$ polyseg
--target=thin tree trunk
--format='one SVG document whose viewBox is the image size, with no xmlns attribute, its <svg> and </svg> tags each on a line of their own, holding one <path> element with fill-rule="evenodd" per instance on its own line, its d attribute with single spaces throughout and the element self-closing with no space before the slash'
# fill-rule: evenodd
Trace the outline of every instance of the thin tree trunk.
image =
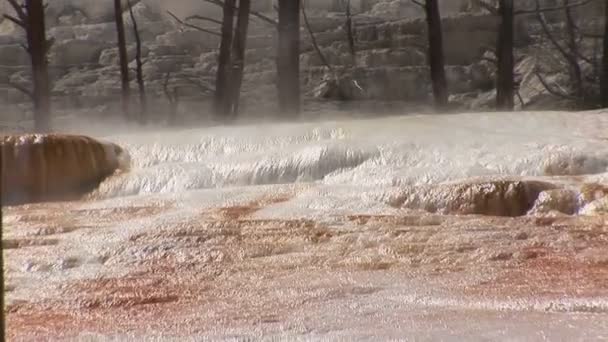
<svg viewBox="0 0 608 342">
<path fill-rule="evenodd" d="M 568 45 L 571 53 L 570 69 L 571 78 L 574 84 L 575 92 L 575 96 L 580 99 L 581 102 L 584 102 L 584 95 L 583 78 L 578 56 L 580 55 L 576 34 L 576 25 L 572 14 L 572 10 L 569 6 L 570 4 L 570 0 L 564 0 L 566 23 Z"/>
<path fill-rule="evenodd" d="M 347 37 L 349 47 L 349 51 L 352 57 L 354 67 L 357 63 L 356 58 L 356 54 L 355 41 L 353 28 L 351 1 L 347 0 L 346 5 L 346 19 L 345 26 Z"/>
<path fill-rule="evenodd" d="M 448 103 L 448 93 L 444 62 L 442 27 L 439 8 L 437 0 L 426 0 L 425 7 L 428 30 L 429 52 L 429 61 L 431 76 L 435 105 L 436 109 L 444 109 Z"/>
<path fill-rule="evenodd" d="M 229 90 L 231 108 L 230 115 L 232 119 L 236 118 L 238 114 L 240 95 L 242 83 L 245 61 L 245 53 L 248 29 L 251 3 L 251 0 L 239 0 L 237 24 L 235 36 L 233 40 L 232 55 L 232 69 L 231 82 Z"/>
<path fill-rule="evenodd" d="M 322 51 L 318 43 L 309 21 L 306 9 L 303 2 L 301 4 L 302 18 L 303 18 L 305 26 L 307 30 L 312 43 L 313 47 L 322 63 L 322 64 L 326 66 L 332 74 L 333 77 L 337 79 L 337 75 L 334 69 L 325 56 Z"/>
<path fill-rule="evenodd" d="M 123 114 L 127 120 L 131 118 L 129 109 L 130 101 L 130 81 L 128 65 L 128 58 L 126 48 L 126 42 L 124 24 L 122 13 L 122 7 L 121 0 L 114 0 L 115 21 L 116 25 L 117 33 L 119 57 L 119 63 L 121 74 L 121 86 L 122 104 Z"/>
<path fill-rule="evenodd" d="M 605 6 L 605 26 L 603 44 L 603 49 L 604 49 L 603 53 L 602 70 L 603 68 L 601 79 L 601 104 L 603 108 L 608 108 L 608 1 Z"/>
<path fill-rule="evenodd" d="M 300 88 L 299 69 L 300 41 L 300 0 L 279 0 L 278 46 L 277 53 L 277 63 L 279 108 L 282 114 L 290 116 L 298 116 L 300 112 Z"/>
<path fill-rule="evenodd" d="M 171 91 L 169 88 L 169 83 L 171 75 L 171 72 L 167 72 L 164 79 L 163 86 L 163 90 L 166 97 L 169 103 L 169 117 L 167 122 L 169 126 L 174 126 L 177 124 L 177 120 L 179 101 L 179 91 L 177 87 L 174 87 Z"/>
<path fill-rule="evenodd" d="M 139 92 L 140 112 L 139 120 L 141 124 L 145 124 L 147 121 L 147 102 L 143 72 L 142 49 L 142 43 L 141 38 L 139 32 L 138 26 L 132 7 L 130 0 L 127 0 L 129 8 L 129 12 L 132 23 L 134 35 L 136 43 L 136 54 L 135 58 L 136 64 L 136 78 Z"/>
<path fill-rule="evenodd" d="M 499 0 L 499 13 L 501 20 L 497 44 L 497 57 L 498 61 L 497 82 L 496 86 L 497 90 L 497 109 L 500 110 L 512 111 L 514 108 L 514 57 L 513 53 L 514 45 L 514 11 L 513 0 Z"/>
<path fill-rule="evenodd" d="M 234 17 L 236 0 L 225 0 L 223 6 L 223 17 L 221 31 L 221 38 L 218 61 L 218 66 L 216 76 L 214 99 L 214 111 L 216 118 L 224 120 L 227 118 L 231 106 L 230 99 L 227 93 L 229 91 L 230 71 L 231 49 L 232 48 Z"/>
<path fill-rule="evenodd" d="M 29 53 L 31 58 L 33 81 L 33 96 L 34 108 L 35 130 L 38 132 L 46 132 L 50 130 L 50 82 L 48 72 L 47 52 L 48 52 L 45 26 L 44 5 L 42 0 L 27 0 L 25 6 L 27 17 L 27 36 Z"/>
</svg>

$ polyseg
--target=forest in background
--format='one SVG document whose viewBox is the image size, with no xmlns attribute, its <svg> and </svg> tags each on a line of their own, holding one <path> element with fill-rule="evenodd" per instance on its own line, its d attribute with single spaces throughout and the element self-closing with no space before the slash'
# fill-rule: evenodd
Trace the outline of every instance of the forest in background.
<svg viewBox="0 0 608 342">
<path fill-rule="evenodd" d="M 140 124 L 155 122 L 171 125 L 187 124 L 186 114 L 194 115 L 194 119 L 228 123 L 256 112 L 272 113 L 278 119 L 295 119 L 301 115 L 303 101 L 328 101 L 351 102 L 388 101 L 432 106 L 437 112 L 482 110 L 561 109 L 577 110 L 608 107 L 608 4 L 603 0 L 473 0 L 448 2 L 439 0 L 363 1 L 337 0 L 321 4 L 303 1 L 198 0 L 210 11 L 186 13 L 192 9 L 159 6 L 163 1 L 113 1 L 113 8 L 79 8 L 68 3 L 46 6 L 42 0 L 4 0 L 6 4 L 0 31 L 0 100 L 8 113 L 2 120 L 34 120 L 36 132 L 51 131 L 54 112 L 104 106 L 103 115 L 110 111 L 117 112 L 128 121 Z"/>
</svg>

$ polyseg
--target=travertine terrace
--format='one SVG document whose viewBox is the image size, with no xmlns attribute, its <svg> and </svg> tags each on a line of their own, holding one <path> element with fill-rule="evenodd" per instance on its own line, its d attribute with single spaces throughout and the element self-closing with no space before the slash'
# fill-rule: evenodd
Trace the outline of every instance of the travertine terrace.
<svg viewBox="0 0 608 342">
<path fill-rule="evenodd" d="M 131 154 L 131 170 L 110 177 L 83 200 L 6 207 L 4 247 L 8 261 L 8 325 L 11 340 L 199 340 L 203 339 L 368 340 L 403 338 L 415 340 L 604 340 L 608 334 L 608 234 L 607 121 L 605 113 L 526 113 L 512 114 L 411 115 L 403 117 L 178 130 L 125 130 L 112 136 L 75 126 L 91 136 L 118 144 Z"/>
</svg>

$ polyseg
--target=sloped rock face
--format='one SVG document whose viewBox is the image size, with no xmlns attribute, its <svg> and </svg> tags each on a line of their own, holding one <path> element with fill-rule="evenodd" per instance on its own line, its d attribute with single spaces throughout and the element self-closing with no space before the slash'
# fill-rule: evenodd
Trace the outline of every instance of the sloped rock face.
<svg viewBox="0 0 608 342">
<path fill-rule="evenodd" d="M 554 189 L 555 185 L 538 181 L 510 180 L 496 180 L 485 181 L 481 180 L 464 183 L 445 184 L 421 189 L 412 189 L 412 193 L 406 196 L 402 207 L 413 209 L 420 209 L 435 213 L 464 215 L 471 214 L 514 217 L 526 215 L 532 209 L 540 194 L 544 191 Z"/>
<path fill-rule="evenodd" d="M 94 63 L 98 62 L 100 54 L 105 48 L 110 46 L 109 44 L 94 40 L 82 40 L 77 39 L 73 40 L 67 40 L 56 44 L 52 50 L 50 57 L 50 62 L 56 64 L 67 66 L 75 65 L 76 66 Z"/>
<path fill-rule="evenodd" d="M 366 67 L 360 67 L 349 69 L 341 69 L 339 74 L 336 78 L 324 68 L 311 69 L 306 79 L 310 82 L 321 80 L 312 92 L 314 97 L 344 100 L 382 100 L 395 101 L 399 100 L 418 101 L 425 101 L 431 92 L 429 69 L 424 65 L 418 65 L 398 67 L 384 67 L 372 65 Z M 472 92 L 492 84 L 492 81 L 488 73 L 473 66 L 447 66 L 446 75 L 451 93 L 465 93 Z"/>
<path fill-rule="evenodd" d="M 605 172 L 608 168 L 608 162 L 604 156 L 589 155 L 585 154 L 567 153 L 564 152 L 552 155 L 544 161 L 543 170 L 545 175 L 554 176 L 573 176 L 589 174 L 596 174 Z"/>
<path fill-rule="evenodd" d="M 0 142 L 2 157 L 2 195 L 4 203 L 11 205 L 44 201 L 76 198 L 97 187 L 99 183 L 119 169 L 128 167 L 128 154 L 121 148 L 114 144 L 100 142 L 86 136 L 56 135 L 12 135 L 0 137 Z"/>
<path fill-rule="evenodd" d="M 27 65 L 29 56 L 25 50 L 18 44 L 11 44 L 9 45 L 0 46 L 0 65 L 5 66 L 16 66 Z"/>
<path fill-rule="evenodd" d="M 545 214 L 553 212 L 556 212 L 568 215 L 574 215 L 580 207 L 579 193 L 573 190 L 565 189 L 554 189 L 552 190 L 544 191 L 540 193 L 533 207 L 528 214 Z"/>
</svg>

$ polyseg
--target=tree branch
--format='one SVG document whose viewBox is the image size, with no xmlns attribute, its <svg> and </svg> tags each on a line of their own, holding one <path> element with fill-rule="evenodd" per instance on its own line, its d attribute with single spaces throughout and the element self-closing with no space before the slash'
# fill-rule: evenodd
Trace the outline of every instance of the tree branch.
<svg viewBox="0 0 608 342">
<path fill-rule="evenodd" d="M 568 95 L 557 90 L 552 88 L 541 75 L 538 71 L 533 72 L 535 75 L 539 80 L 544 88 L 552 95 L 560 98 L 574 101 L 578 100 L 580 100 L 575 97 Z"/>
<path fill-rule="evenodd" d="M 217 24 L 222 25 L 222 21 L 207 17 L 198 15 L 193 15 L 185 18 L 186 21 L 195 19 L 198 20 L 205 21 L 209 21 Z"/>
<path fill-rule="evenodd" d="M 538 11 L 535 12 L 537 18 L 541 25 L 542 30 L 550 41 L 555 47 L 564 57 L 567 61 L 571 62 L 575 59 L 571 54 L 567 52 L 565 48 L 561 46 L 561 45 L 553 35 L 550 30 L 542 12 L 540 10 L 540 4 L 539 0 L 536 0 L 536 4 Z"/>
<path fill-rule="evenodd" d="M 10 15 L 6 14 L 2 15 L 8 20 L 14 23 L 20 27 L 25 30 L 27 30 L 26 24 L 25 22 L 14 17 Z"/>
<path fill-rule="evenodd" d="M 553 34 L 552 34 L 546 21 L 544 18 L 542 10 L 538 9 L 540 10 L 536 14 L 537 18 L 541 25 L 543 31 L 550 41 L 569 63 L 575 63 L 577 58 L 579 58 L 584 61 L 590 64 L 593 63 L 591 59 L 583 55 L 578 49 L 574 49 L 573 53 L 567 52 L 565 48 L 561 46 Z M 536 1 L 537 8 L 540 8 L 540 2 L 537 0 Z M 565 6 L 560 7 L 565 10 L 569 9 L 571 7 Z"/>
<path fill-rule="evenodd" d="M 412 0 L 410 1 L 416 5 L 420 6 L 420 7 L 424 8 L 425 6 L 424 4 L 417 0 Z"/>
<path fill-rule="evenodd" d="M 319 57 L 324 65 L 327 66 L 331 73 L 335 75 L 335 72 L 332 66 L 331 66 L 322 52 L 317 42 L 309 22 L 303 2 L 300 2 L 302 14 L 304 21 L 306 27 L 311 39 L 312 44 Z"/>
<path fill-rule="evenodd" d="M 205 29 L 195 25 L 184 22 L 171 12 L 172 11 L 167 10 L 167 13 L 175 20 L 183 26 L 187 27 L 203 32 L 217 36 L 218 36 L 222 37 L 220 33 Z"/>
<path fill-rule="evenodd" d="M 6 0 L 11 6 L 14 10 L 17 15 L 22 22 L 26 23 L 27 21 L 27 16 L 22 5 L 17 2 L 17 0 Z"/>
</svg>

